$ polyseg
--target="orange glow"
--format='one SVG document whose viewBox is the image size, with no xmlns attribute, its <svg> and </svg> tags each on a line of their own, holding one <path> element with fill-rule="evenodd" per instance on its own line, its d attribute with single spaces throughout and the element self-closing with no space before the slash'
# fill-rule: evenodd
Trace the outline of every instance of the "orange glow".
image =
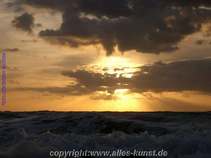
<svg viewBox="0 0 211 158">
<path fill-rule="evenodd" d="M 95 63 L 93 64 L 100 68 L 102 73 L 115 74 L 116 74 L 116 77 L 119 77 L 120 75 L 127 78 L 132 78 L 134 72 L 137 71 L 138 68 L 137 67 L 141 65 L 136 63 L 130 59 L 120 56 L 111 56 L 109 57 L 104 57 L 100 59 Z"/>
</svg>

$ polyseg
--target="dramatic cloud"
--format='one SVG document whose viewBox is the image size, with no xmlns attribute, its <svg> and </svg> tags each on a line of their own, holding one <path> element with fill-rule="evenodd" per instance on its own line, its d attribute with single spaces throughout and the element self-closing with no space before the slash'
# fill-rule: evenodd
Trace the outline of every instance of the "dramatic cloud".
<svg viewBox="0 0 211 158">
<path fill-rule="evenodd" d="M 111 54 L 116 46 L 122 51 L 135 50 L 146 53 L 150 53 L 171 52 L 178 49 L 177 45 L 184 37 L 200 30 L 202 24 L 211 20 L 211 2 L 204 0 L 194 0 L 190 1 L 178 0 L 70 0 L 30 0 L 26 1 L 18 0 L 23 4 L 27 4 L 32 6 L 48 8 L 59 10 L 63 13 L 63 22 L 59 30 L 44 30 L 40 32 L 40 35 L 51 41 L 76 47 L 82 45 L 101 43 L 107 52 L 107 54 Z"/>
<path fill-rule="evenodd" d="M 32 15 L 28 13 L 26 13 L 22 14 L 22 15 L 15 18 L 12 22 L 12 23 L 15 27 L 24 31 L 31 32 L 32 32 L 32 29 L 34 25 L 34 17 Z"/>
<path fill-rule="evenodd" d="M 211 92 L 211 75 L 210 71 L 211 67 L 211 59 L 206 59 L 204 60 L 186 61 L 176 62 L 168 64 L 166 64 L 158 63 L 151 66 L 145 66 L 140 69 L 142 69 L 141 71 L 136 73 L 131 82 L 132 83 L 132 87 L 138 91 L 155 91 L 159 92 L 166 91 L 186 91 L 184 90 L 196 91 Z"/>
<path fill-rule="evenodd" d="M 153 65 L 140 67 L 140 70 L 136 72 L 132 78 L 127 78 L 122 75 L 118 76 L 115 74 L 103 74 L 84 70 L 72 71 L 66 71 L 62 73 L 65 76 L 75 79 L 77 83 L 64 87 L 31 88 L 22 88 L 18 90 L 30 90 L 34 91 L 56 93 L 66 95 L 77 95 L 90 94 L 96 92 L 107 92 L 112 99 L 112 95 L 116 89 L 128 89 L 132 92 L 140 93 L 145 92 L 165 92 L 170 91 L 174 92 L 185 91 L 198 91 L 210 93 L 211 91 L 211 72 L 210 74 L 211 66 L 211 59 L 206 59 L 202 60 L 188 61 L 175 62 L 167 64 L 161 63 L 157 63 Z"/>
</svg>

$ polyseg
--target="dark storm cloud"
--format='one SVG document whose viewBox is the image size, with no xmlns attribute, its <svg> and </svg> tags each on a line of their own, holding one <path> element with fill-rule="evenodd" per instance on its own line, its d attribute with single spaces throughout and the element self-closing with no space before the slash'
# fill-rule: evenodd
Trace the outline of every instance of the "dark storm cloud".
<svg viewBox="0 0 211 158">
<path fill-rule="evenodd" d="M 131 85 L 135 90 L 140 91 L 153 91 L 157 92 L 168 91 L 186 91 L 184 90 L 196 91 L 211 92 L 211 81 L 210 83 L 211 77 L 211 59 L 203 59 L 205 60 L 186 61 L 176 62 L 168 64 L 158 63 L 151 66 L 145 66 L 140 69 L 142 69 L 141 71 L 136 73 L 136 75 L 132 78 Z"/>
<path fill-rule="evenodd" d="M 23 13 L 23 14 L 15 18 L 12 22 L 12 23 L 15 27 L 24 31 L 31 32 L 32 32 L 32 29 L 34 25 L 34 18 L 31 14 L 27 13 Z"/>
<path fill-rule="evenodd" d="M 22 90 L 33 91 L 44 92 L 55 93 L 65 95 L 80 95 L 89 94 L 98 91 L 109 91 L 107 92 L 113 94 L 114 90 L 118 88 L 119 86 L 124 87 L 126 87 L 125 83 L 126 84 L 129 82 L 128 79 L 121 77 L 115 78 L 116 75 L 106 74 L 102 75 L 101 73 L 97 73 L 91 72 L 84 70 L 80 70 L 76 71 L 66 71 L 62 73 L 63 75 L 76 80 L 78 82 L 75 84 L 71 84 L 65 87 L 57 87 L 37 88 L 19 88 L 16 90 Z"/>
<path fill-rule="evenodd" d="M 66 76 L 73 78 L 75 78 L 77 81 L 79 86 L 83 88 L 93 92 L 96 91 L 102 91 L 106 90 L 111 93 L 113 93 L 113 91 L 119 87 L 125 87 L 129 80 L 123 77 L 114 77 L 117 75 L 113 74 L 106 74 L 102 75 L 101 73 L 97 73 L 91 72 L 84 70 L 79 70 L 77 71 L 63 72 L 63 75 Z"/>
<path fill-rule="evenodd" d="M 65 44 L 76 47 L 81 45 L 101 43 L 110 55 L 113 51 L 116 44 L 122 52 L 129 50 L 136 50 L 141 52 L 150 53 L 170 52 L 177 49 L 177 43 L 181 41 L 186 36 L 200 30 L 202 23 L 204 23 L 211 19 L 211 10 L 206 8 L 211 6 L 211 2 L 204 0 L 194 0 L 190 1 L 178 0 L 70 0 L 31 0 L 23 1 L 19 0 L 19 2 L 33 6 L 55 9 L 61 11 L 63 15 L 63 22 L 59 30 L 44 30 L 40 32 L 41 36 L 47 39 L 61 44 Z"/>
<path fill-rule="evenodd" d="M 185 61 L 169 63 L 170 64 L 158 63 L 150 66 L 146 66 L 140 67 L 140 71 L 139 69 L 132 78 L 126 78 L 121 75 L 118 77 L 114 74 L 104 74 L 92 72 L 86 70 L 68 71 L 62 72 L 63 75 L 71 78 L 76 80 L 77 84 L 64 87 L 36 88 L 22 88 L 18 90 L 29 90 L 34 91 L 55 93 L 65 95 L 79 95 L 90 94 L 96 92 L 107 92 L 109 97 L 111 97 L 116 89 L 128 89 L 132 92 L 142 93 L 143 92 L 164 92 L 171 91 L 169 92 L 192 91 L 198 91 L 202 92 L 211 93 L 211 59 L 205 59 L 203 60 Z"/>
<path fill-rule="evenodd" d="M 115 89 L 126 88 L 130 89 L 131 91 L 138 92 L 155 91 L 153 92 L 176 91 L 183 91 L 187 90 L 194 91 L 198 91 L 211 92 L 211 59 L 205 59 L 207 60 L 187 61 L 177 62 L 166 64 L 161 63 L 157 63 L 151 66 L 145 66 L 141 67 L 141 70 L 136 72 L 134 76 L 130 79 L 121 76 L 117 78 L 115 74 L 114 75 L 104 74 L 104 75 L 97 73 L 90 72 L 82 70 L 76 71 L 64 72 L 63 75 L 74 78 L 78 81 L 78 84 L 86 89 L 96 91 L 104 90 L 100 87 L 105 87 L 105 91 L 106 90 L 112 93 Z"/>
</svg>

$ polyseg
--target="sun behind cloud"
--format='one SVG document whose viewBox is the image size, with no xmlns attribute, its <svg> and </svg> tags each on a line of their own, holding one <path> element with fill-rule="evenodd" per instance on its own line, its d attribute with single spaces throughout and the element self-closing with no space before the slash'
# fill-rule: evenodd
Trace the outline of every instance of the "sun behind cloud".
<svg viewBox="0 0 211 158">
<path fill-rule="evenodd" d="M 104 57 L 98 60 L 95 64 L 100 68 L 102 73 L 112 74 L 114 75 L 115 73 L 116 77 L 118 77 L 122 76 L 123 77 L 130 78 L 132 77 L 134 72 L 137 71 L 137 70 L 140 65 L 140 63 L 138 64 L 133 61 L 130 59 L 123 56 L 110 56 L 108 57 Z"/>
</svg>

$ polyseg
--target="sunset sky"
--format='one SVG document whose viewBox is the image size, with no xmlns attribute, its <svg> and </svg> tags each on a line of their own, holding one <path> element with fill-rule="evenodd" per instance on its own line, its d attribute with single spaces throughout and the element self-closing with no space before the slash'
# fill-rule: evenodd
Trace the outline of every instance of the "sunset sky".
<svg viewBox="0 0 211 158">
<path fill-rule="evenodd" d="M 193 0 L 189 1 L 179 0 L 0 0 L 0 50 L 6 52 L 7 56 L 7 105 L 0 106 L 0 111 L 36 111 L 40 110 L 67 111 L 211 111 L 211 2 L 206 0 Z"/>
</svg>

